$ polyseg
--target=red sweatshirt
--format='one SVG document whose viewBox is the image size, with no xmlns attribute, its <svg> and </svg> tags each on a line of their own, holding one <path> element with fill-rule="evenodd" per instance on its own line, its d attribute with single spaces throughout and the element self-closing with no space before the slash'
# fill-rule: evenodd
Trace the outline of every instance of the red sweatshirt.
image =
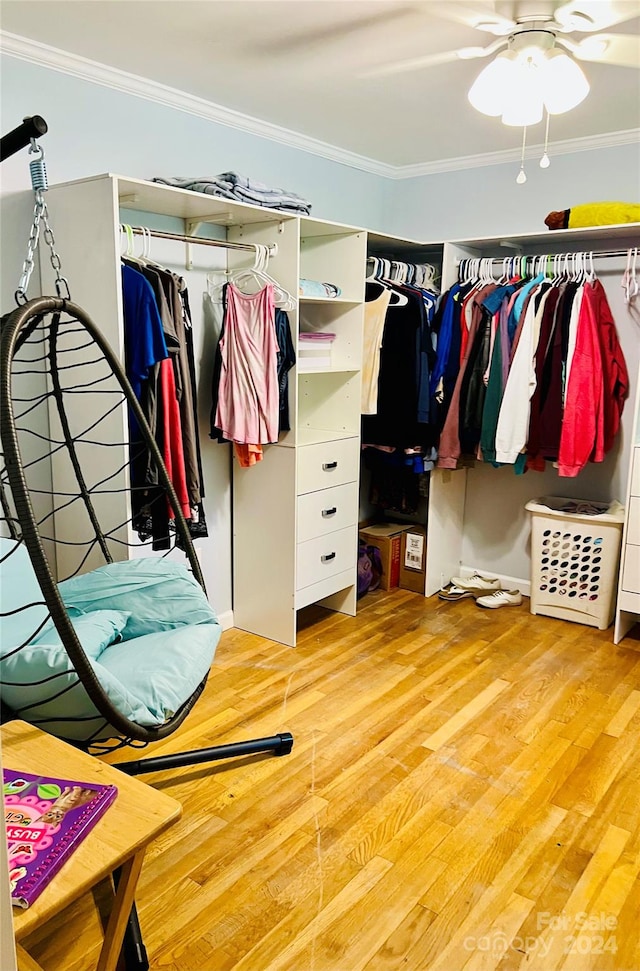
<svg viewBox="0 0 640 971">
<path fill-rule="evenodd" d="M 624 402 L 629 390 L 628 373 L 602 283 L 596 281 L 585 286 L 577 327 L 576 347 L 567 384 L 558 465 L 560 476 L 576 476 L 590 459 L 600 463 L 612 445 L 619 426 Z"/>
<path fill-rule="evenodd" d="M 629 379 L 625 359 L 619 341 L 615 325 L 603 286 L 597 279 L 592 285 L 585 287 L 584 299 L 588 299 L 593 306 L 598 324 L 598 333 L 602 360 L 604 384 L 604 452 L 606 453 L 611 449 L 619 428 L 625 401 L 629 393 Z"/>
</svg>

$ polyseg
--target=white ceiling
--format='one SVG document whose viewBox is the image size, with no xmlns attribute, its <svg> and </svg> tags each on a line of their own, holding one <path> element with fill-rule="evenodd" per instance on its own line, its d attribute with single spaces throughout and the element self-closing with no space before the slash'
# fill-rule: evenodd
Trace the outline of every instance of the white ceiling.
<svg viewBox="0 0 640 971">
<path fill-rule="evenodd" d="M 390 165 L 401 166 L 514 149 L 520 144 L 521 132 L 475 112 L 465 98 L 468 89 L 486 61 L 457 61 L 402 74 L 375 78 L 362 76 L 379 65 L 466 46 L 485 46 L 495 38 L 455 20 L 470 12 L 515 6 L 472 0 L 339 0 L 163 0 L 1 0 L 0 15 L 2 29 L 160 83 Z M 551 120 L 551 141 L 584 138 L 636 128 L 640 123 L 640 71 L 600 64 L 584 64 L 592 88 L 589 97 L 573 111 Z M 640 1 L 624 0 L 636 17 L 613 28 L 616 33 L 640 32 Z M 543 141 L 543 124 L 529 131 L 529 143 Z"/>
</svg>

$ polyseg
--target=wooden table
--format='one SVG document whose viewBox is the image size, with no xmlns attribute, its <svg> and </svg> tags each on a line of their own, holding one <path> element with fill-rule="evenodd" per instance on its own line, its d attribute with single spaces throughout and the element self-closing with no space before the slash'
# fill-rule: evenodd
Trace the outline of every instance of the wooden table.
<svg viewBox="0 0 640 971">
<path fill-rule="evenodd" d="M 20 971 L 43 971 L 19 942 L 120 868 L 121 873 L 107 925 L 96 971 L 115 971 L 146 847 L 159 834 L 178 819 L 182 812 L 181 804 L 166 795 L 24 722 L 14 721 L 2 726 L 2 762 L 7 768 L 74 780 L 117 785 L 118 793 L 115 801 L 33 904 L 26 911 L 13 907 L 13 919 Z"/>
</svg>

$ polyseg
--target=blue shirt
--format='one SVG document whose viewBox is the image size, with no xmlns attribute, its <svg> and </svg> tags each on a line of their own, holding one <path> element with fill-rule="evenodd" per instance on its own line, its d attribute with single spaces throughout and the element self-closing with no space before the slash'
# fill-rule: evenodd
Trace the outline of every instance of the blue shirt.
<svg viewBox="0 0 640 971">
<path fill-rule="evenodd" d="M 148 379 L 152 366 L 169 356 L 167 349 L 161 320 L 153 290 L 149 282 L 137 271 L 126 265 L 122 265 L 123 306 L 124 312 L 126 373 L 138 400 L 141 400 L 143 382 Z"/>
</svg>

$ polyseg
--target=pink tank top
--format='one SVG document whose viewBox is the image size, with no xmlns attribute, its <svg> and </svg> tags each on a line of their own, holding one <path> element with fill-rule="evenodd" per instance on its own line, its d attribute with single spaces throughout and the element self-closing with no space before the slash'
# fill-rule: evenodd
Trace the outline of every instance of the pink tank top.
<svg viewBox="0 0 640 971">
<path fill-rule="evenodd" d="M 223 335 L 220 342 L 222 364 L 215 422 L 227 439 L 243 444 L 264 444 L 278 442 L 279 398 L 277 368 L 278 345 L 275 328 L 275 311 L 273 287 L 269 284 L 255 294 L 244 294 L 230 283 L 226 290 L 226 306 Z"/>
</svg>

